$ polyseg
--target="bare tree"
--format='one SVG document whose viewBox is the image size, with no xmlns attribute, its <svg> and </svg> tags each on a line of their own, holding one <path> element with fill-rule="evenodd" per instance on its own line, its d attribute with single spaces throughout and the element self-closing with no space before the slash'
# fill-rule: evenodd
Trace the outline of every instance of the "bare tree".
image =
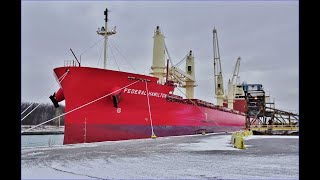
<svg viewBox="0 0 320 180">
<path fill-rule="evenodd" d="M 20 123 L 23 125 L 36 125 L 46 121 L 55 117 L 63 113 L 65 108 L 64 106 L 60 106 L 59 108 L 55 108 L 52 104 L 42 104 L 30 114 L 29 113 L 39 104 L 37 103 L 31 104 L 33 103 L 27 102 L 22 102 L 21 105 L 21 112 L 25 111 L 21 116 L 21 118 L 25 117 L 28 113 L 29 115 Z M 46 125 L 59 125 L 59 118 L 56 118 L 58 119 L 47 123 Z M 60 119 L 60 125 L 64 125 L 64 116 L 61 116 Z M 32 106 L 26 110 L 27 106 L 28 107 L 32 104 Z"/>
</svg>

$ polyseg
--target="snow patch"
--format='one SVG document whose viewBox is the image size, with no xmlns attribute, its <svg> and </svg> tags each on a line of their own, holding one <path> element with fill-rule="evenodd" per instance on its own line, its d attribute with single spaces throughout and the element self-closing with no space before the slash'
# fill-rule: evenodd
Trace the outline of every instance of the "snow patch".
<svg viewBox="0 0 320 180">
<path fill-rule="evenodd" d="M 231 135 L 226 135 L 228 136 L 213 136 L 209 137 L 206 139 L 201 140 L 201 142 L 188 144 L 179 144 L 180 148 L 185 149 L 183 150 L 199 151 L 218 150 L 239 150 L 241 149 L 234 148 L 232 144 L 230 143 L 231 137 Z"/>
<path fill-rule="evenodd" d="M 58 170 L 49 167 L 43 168 L 45 167 L 33 167 L 31 168 L 22 168 L 21 175 L 22 179 L 97 179 L 95 178 L 91 178 L 85 175 L 80 175 L 72 173 L 70 173 Z"/>
<path fill-rule="evenodd" d="M 295 139 L 299 139 L 299 136 L 295 136 L 279 135 L 252 135 L 244 138 L 246 139 L 244 140 L 257 139 L 272 138 L 282 138 Z"/>
</svg>

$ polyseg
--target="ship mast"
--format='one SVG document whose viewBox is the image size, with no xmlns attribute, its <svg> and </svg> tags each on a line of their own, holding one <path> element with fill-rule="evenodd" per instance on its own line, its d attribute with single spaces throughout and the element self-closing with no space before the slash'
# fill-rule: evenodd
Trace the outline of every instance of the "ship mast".
<svg viewBox="0 0 320 180">
<path fill-rule="evenodd" d="M 109 35 L 117 34 L 116 33 L 116 27 L 115 27 L 110 31 L 108 32 L 107 28 L 108 14 L 108 9 L 106 8 L 105 12 L 104 10 L 105 20 L 105 27 L 99 28 L 98 29 L 97 34 L 100 35 L 104 36 L 104 64 L 103 68 L 106 69 L 107 63 L 107 40 Z"/>
<path fill-rule="evenodd" d="M 149 74 L 151 74 L 155 77 L 159 78 L 159 82 L 162 83 L 164 80 L 165 74 L 166 74 L 164 70 L 165 70 L 165 46 L 164 35 L 161 33 L 160 28 L 161 27 L 157 26 L 155 31 L 154 32 L 153 56 L 153 62 L 151 68 L 152 72 Z"/>
</svg>

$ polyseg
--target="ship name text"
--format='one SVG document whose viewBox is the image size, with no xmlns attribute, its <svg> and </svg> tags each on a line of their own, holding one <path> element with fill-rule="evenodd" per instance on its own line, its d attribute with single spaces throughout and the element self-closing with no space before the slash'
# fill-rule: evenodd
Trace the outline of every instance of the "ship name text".
<svg viewBox="0 0 320 180">
<path fill-rule="evenodd" d="M 146 90 L 133 89 L 125 88 L 123 92 L 125 93 L 132 94 L 143 95 L 147 95 L 147 94 Z M 162 98 L 166 98 L 167 95 L 163 93 L 155 92 L 153 92 L 149 91 L 149 96 L 152 96 Z"/>
</svg>

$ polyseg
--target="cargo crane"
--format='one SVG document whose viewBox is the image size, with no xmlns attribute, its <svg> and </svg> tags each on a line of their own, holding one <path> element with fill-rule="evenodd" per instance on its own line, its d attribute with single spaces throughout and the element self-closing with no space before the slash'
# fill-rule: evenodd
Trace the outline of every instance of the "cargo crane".
<svg viewBox="0 0 320 180">
<path fill-rule="evenodd" d="M 186 92 L 185 94 L 187 98 L 192 99 L 194 98 L 194 87 L 196 87 L 195 80 L 195 68 L 194 57 L 192 51 L 190 50 L 184 59 L 179 62 L 175 65 L 173 65 L 168 51 L 165 43 L 164 36 L 161 32 L 159 25 L 154 32 L 154 36 L 153 57 L 153 63 L 151 68 L 152 72 L 150 73 L 155 77 L 159 78 L 158 83 L 163 84 L 169 84 L 173 85 L 175 83 L 180 87 L 185 88 Z M 177 67 L 185 61 L 186 67 L 185 71 Z M 166 53 L 168 55 L 167 66 L 165 66 L 165 57 Z M 169 59 L 171 63 L 171 68 L 169 68 Z"/>
<path fill-rule="evenodd" d="M 233 109 L 234 102 L 235 96 L 237 90 L 240 91 L 235 87 L 238 85 L 239 81 L 239 77 L 240 61 L 241 58 L 240 58 L 239 56 L 236 62 L 232 77 L 228 81 L 228 89 L 227 100 L 227 104 L 229 109 Z M 239 94 L 238 92 L 237 94 Z"/>
<path fill-rule="evenodd" d="M 178 83 L 180 87 L 182 87 L 186 89 L 186 97 L 190 99 L 193 99 L 194 97 L 194 87 L 198 86 L 195 83 L 195 72 L 194 57 L 192 51 L 190 50 L 185 59 L 186 63 L 186 70 L 184 71 L 178 68 L 177 65 L 172 66 L 169 71 L 169 75 L 171 75 L 171 79 L 174 80 L 172 81 Z"/>
<path fill-rule="evenodd" d="M 215 93 L 217 101 L 217 105 L 222 106 L 223 106 L 224 92 L 223 80 L 221 64 L 220 59 L 219 47 L 218 40 L 217 31 L 214 27 L 213 32 L 213 46 L 214 64 L 214 79 Z"/>
</svg>

